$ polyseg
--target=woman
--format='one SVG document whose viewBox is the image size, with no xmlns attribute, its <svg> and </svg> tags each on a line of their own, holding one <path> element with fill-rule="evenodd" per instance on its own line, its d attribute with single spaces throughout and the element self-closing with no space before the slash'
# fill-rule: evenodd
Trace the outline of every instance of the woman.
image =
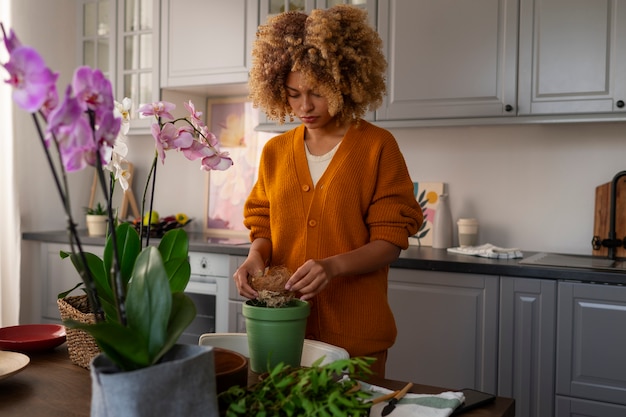
<svg viewBox="0 0 626 417">
<path fill-rule="evenodd" d="M 413 186 L 405 162 L 394 138 L 389 132 L 360 119 L 368 109 L 373 110 L 382 102 L 386 64 L 378 35 L 367 23 L 365 12 L 355 7 L 342 5 L 325 10 L 313 10 L 309 16 L 299 12 L 286 12 L 275 17 L 259 28 L 253 50 L 253 67 L 250 74 L 250 96 L 255 106 L 263 107 L 269 118 L 283 122 L 287 116 L 300 118 L 302 125 L 270 140 L 263 150 L 258 179 L 245 204 L 244 223 L 249 230 L 252 243 L 248 257 L 233 276 L 241 296 L 253 299 L 258 295 L 250 286 L 248 279 L 271 265 L 285 266 L 294 272 L 285 287 L 312 304 L 305 337 L 343 347 L 353 356 L 369 356 L 377 359 L 371 368 L 377 375 L 384 376 L 387 349 L 393 345 L 397 333 L 393 316 L 387 300 L 387 278 L 389 266 L 408 245 L 408 237 L 416 233 L 423 220 L 422 212 L 413 194 Z"/>
</svg>

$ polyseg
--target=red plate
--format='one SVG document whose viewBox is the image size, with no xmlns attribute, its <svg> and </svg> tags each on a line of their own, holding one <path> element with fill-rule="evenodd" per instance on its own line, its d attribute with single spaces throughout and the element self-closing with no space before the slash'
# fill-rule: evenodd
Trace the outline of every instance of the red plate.
<svg viewBox="0 0 626 417">
<path fill-rule="evenodd" d="M 52 349 L 65 342 L 66 338 L 65 326 L 54 324 L 28 324 L 22 325 L 0 328 L 0 349 L 23 352 L 28 352 L 39 351 Z"/>
</svg>

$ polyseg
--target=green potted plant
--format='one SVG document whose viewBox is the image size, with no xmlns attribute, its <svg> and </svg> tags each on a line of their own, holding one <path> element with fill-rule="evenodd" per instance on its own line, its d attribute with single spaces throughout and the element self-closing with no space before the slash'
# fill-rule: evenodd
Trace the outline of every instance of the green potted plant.
<svg viewBox="0 0 626 417">
<path fill-rule="evenodd" d="M 85 207 L 86 220 L 86 224 L 89 236 L 105 236 L 107 228 L 108 214 L 106 208 L 102 203 L 98 202 L 95 207 Z"/>
<path fill-rule="evenodd" d="M 216 415 L 214 368 L 212 352 L 209 348 L 175 344 L 178 337 L 195 317 L 195 305 L 183 291 L 190 273 L 186 256 L 188 240 L 185 231 L 175 230 L 163 238 L 168 242 L 158 249 L 149 245 L 149 232 L 144 244 L 135 230 L 124 224 L 110 228 L 103 258 L 84 252 L 72 213 L 67 175 L 93 165 L 96 169 L 98 183 L 105 197 L 109 225 L 114 225 L 111 192 L 115 183 L 125 184 L 123 135 L 127 132 L 129 100 L 115 103 L 110 82 L 100 71 L 84 66 L 77 69 L 63 97 L 59 99 L 56 87 L 57 74 L 51 71 L 35 49 L 22 45 L 12 30 L 8 35 L 0 22 L 9 60 L 2 66 L 7 70 L 15 104 L 31 114 L 65 213 L 70 247 L 69 256 L 79 272 L 96 323 L 65 322 L 66 326 L 84 330 L 93 337 L 102 351 L 92 362 L 92 416 L 189 415 Z M 142 106 L 138 113 L 156 118 L 151 131 L 157 145 L 142 202 L 142 214 L 145 206 L 148 183 L 153 179 L 148 208 L 151 213 L 154 193 L 154 179 L 158 160 L 165 161 L 165 150 L 178 149 L 190 160 L 200 159 L 202 170 L 227 169 L 233 161 L 217 148 L 218 142 L 202 122 L 191 102 L 185 104 L 191 116 L 175 120 L 170 112 L 175 107 L 172 103 L 159 102 Z M 184 128 L 176 128 L 175 122 L 185 122 Z M 110 171 L 107 182 L 106 169 Z"/>
<path fill-rule="evenodd" d="M 247 300 L 242 307 L 242 314 L 245 318 L 250 358 L 250 369 L 256 373 L 263 373 L 281 363 L 294 367 L 299 366 L 305 337 L 307 319 L 310 313 L 309 303 L 295 298 L 295 293 L 284 289 L 285 284 L 291 275 L 290 271 L 286 268 L 278 266 L 269 268 L 263 273 L 250 279 L 250 284 L 259 294 L 257 300 Z"/>
</svg>

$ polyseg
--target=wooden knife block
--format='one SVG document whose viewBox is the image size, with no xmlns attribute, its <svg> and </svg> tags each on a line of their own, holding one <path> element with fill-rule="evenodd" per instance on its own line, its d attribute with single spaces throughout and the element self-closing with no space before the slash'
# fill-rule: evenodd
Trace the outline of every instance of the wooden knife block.
<svg viewBox="0 0 626 417">
<path fill-rule="evenodd" d="M 611 201 L 610 203 L 611 186 L 610 182 L 596 187 L 595 196 L 594 229 L 593 234 L 601 239 L 605 239 L 609 237 L 610 214 Z M 615 223 L 616 231 L 616 238 L 623 239 L 626 237 L 626 177 L 622 177 L 618 181 L 616 189 L 616 219 Z M 604 247 L 598 250 L 592 250 L 592 255 L 606 257 L 608 256 L 608 248 Z M 617 258 L 626 258 L 626 249 L 622 247 L 616 249 L 615 254 Z"/>
</svg>

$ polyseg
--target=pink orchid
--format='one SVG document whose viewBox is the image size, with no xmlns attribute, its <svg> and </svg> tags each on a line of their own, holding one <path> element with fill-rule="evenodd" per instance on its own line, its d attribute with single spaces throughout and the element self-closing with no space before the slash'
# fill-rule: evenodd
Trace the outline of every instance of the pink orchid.
<svg viewBox="0 0 626 417">
<path fill-rule="evenodd" d="M 13 98 L 16 104 L 28 112 L 33 113 L 39 110 L 45 102 L 48 96 L 50 90 L 55 88 L 55 84 L 58 74 L 53 73 L 50 69 L 46 67 L 45 62 L 36 50 L 32 48 L 24 46 L 19 46 L 10 51 L 10 60 L 2 66 L 8 71 L 10 78 L 6 82 L 13 87 Z"/>
<path fill-rule="evenodd" d="M 71 86 L 67 86 L 66 93 L 63 102 L 59 106 L 52 110 L 49 116 L 46 132 L 46 144 L 49 145 L 49 141 L 51 137 L 60 133 L 60 129 L 64 126 L 73 126 L 79 118 L 81 118 L 83 111 L 77 99 L 72 94 L 72 90 Z"/>
<path fill-rule="evenodd" d="M 193 136 L 188 132 L 184 130 L 180 130 L 171 123 L 166 123 L 162 128 L 157 124 L 153 124 L 151 128 L 152 134 L 155 139 L 156 147 L 162 162 L 164 164 L 165 156 L 165 151 L 180 148 L 188 148 L 194 141 Z"/>
<path fill-rule="evenodd" d="M 217 170 L 222 171 L 227 169 L 233 165 L 233 161 L 229 156 L 229 152 L 218 152 L 212 156 L 208 156 L 202 159 L 201 169 L 207 171 L 213 170 Z"/>
<path fill-rule="evenodd" d="M 143 116 L 151 116 L 153 115 L 158 118 L 160 117 L 167 120 L 174 120 L 174 116 L 170 113 L 177 107 L 173 104 L 168 102 L 162 101 L 143 105 L 138 109 L 138 113 Z"/>
<path fill-rule="evenodd" d="M 114 108 L 114 103 L 111 83 L 98 68 L 94 70 L 87 66 L 82 66 L 75 71 L 72 83 L 73 90 L 75 95 L 81 104 L 85 109 L 93 110 L 96 115 L 96 121 L 99 121 L 100 115 L 111 112 Z"/>
<path fill-rule="evenodd" d="M 7 36 L 4 27 L 2 23 L 0 23 L 0 29 L 2 30 L 5 46 L 8 52 L 11 53 L 12 51 L 18 47 L 22 46 L 21 42 L 19 40 L 16 36 L 12 28 L 9 33 L 9 34 L 8 38 Z"/>
<path fill-rule="evenodd" d="M 198 141 L 194 140 L 192 144 L 188 147 L 181 149 L 185 157 L 190 160 L 194 160 L 203 158 L 215 155 L 216 154 L 216 150 Z"/>
<path fill-rule="evenodd" d="M 81 170 L 88 166 L 95 166 L 97 148 L 93 138 L 93 133 L 90 125 L 85 117 L 79 117 L 72 125 L 64 125 L 59 128 L 56 135 L 63 164 L 67 172 L 73 172 Z"/>
<path fill-rule="evenodd" d="M 203 113 L 196 110 L 194 105 L 190 99 L 188 103 L 183 103 L 185 107 L 188 111 L 190 114 L 190 120 L 193 126 L 198 129 L 204 126 L 204 122 L 202 121 L 201 117 Z"/>
</svg>

